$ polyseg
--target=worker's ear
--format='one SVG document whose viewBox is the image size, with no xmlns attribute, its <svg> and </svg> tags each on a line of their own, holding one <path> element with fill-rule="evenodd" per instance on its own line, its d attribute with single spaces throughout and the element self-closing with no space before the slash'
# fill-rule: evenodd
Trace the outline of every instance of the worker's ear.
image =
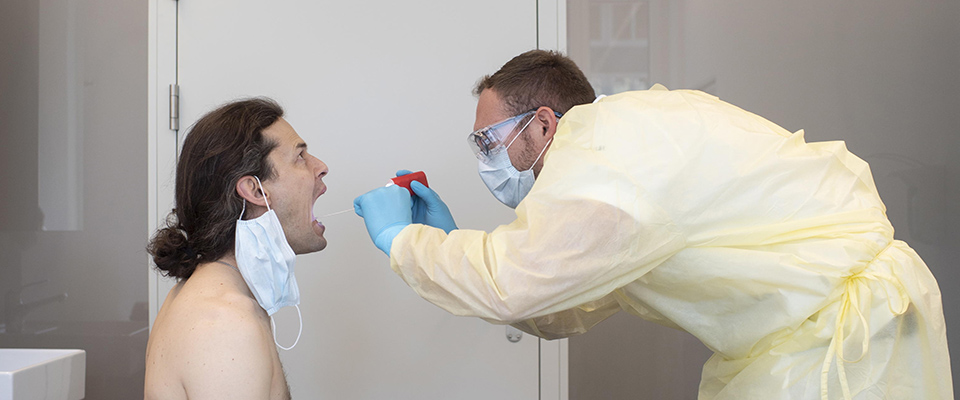
<svg viewBox="0 0 960 400">
<path fill-rule="evenodd" d="M 535 117 L 541 125 L 541 130 L 543 137 L 543 141 L 551 139 L 555 134 L 559 120 L 556 116 L 555 112 L 550 107 L 542 106 L 536 112 Z"/>
<path fill-rule="evenodd" d="M 252 205 L 266 207 L 267 201 L 266 196 L 257 179 L 250 175 L 246 175 L 239 179 L 236 185 L 236 191 L 242 198 L 246 200 L 248 207 Z"/>
</svg>

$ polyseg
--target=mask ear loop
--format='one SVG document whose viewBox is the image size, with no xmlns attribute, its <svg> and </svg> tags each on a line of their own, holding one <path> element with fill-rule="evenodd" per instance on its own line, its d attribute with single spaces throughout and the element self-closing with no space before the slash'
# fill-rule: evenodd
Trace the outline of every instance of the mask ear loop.
<svg viewBox="0 0 960 400">
<path fill-rule="evenodd" d="M 254 175 L 254 176 L 257 181 L 260 188 L 261 193 L 264 195 L 264 200 L 266 204 L 266 206 L 269 212 L 271 210 L 267 198 L 265 191 L 263 189 L 262 183 L 256 175 Z"/>
<path fill-rule="evenodd" d="M 527 122 L 520 130 L 517 134 L 506 147 L 505 150 L 512 146 L 512 145 L 519 137 L 523 132 L 532 122 L 536 117 L 535 113 L 534 116 L 529 120 Z"/>
<path fill-rule="evenodd" d="M 298 317 L 300 325 L 297 338 L 294 344 L 289 347 L 285 347 L 281 345 L 277 342 L 276 335 L 276 329 L 273 316 L 270 316 L 271 324 L 272 331 L 276 346 L 286 351 L 290 350 L 295 347 L 298 343 L 302 333 L 302 315 L 299 308 L 299 305 L 294 305 L 298 312 Z"/>
<path fill-rule="evenodd" d="M 537 158 L 534 162 L 527 170 L 532 170 L 533 168 L 543 155 L 548 147 L 552 141 L 552 138 L 548 140 L 548 141 L 544 147 L 541 151 Z"/>
</svg>

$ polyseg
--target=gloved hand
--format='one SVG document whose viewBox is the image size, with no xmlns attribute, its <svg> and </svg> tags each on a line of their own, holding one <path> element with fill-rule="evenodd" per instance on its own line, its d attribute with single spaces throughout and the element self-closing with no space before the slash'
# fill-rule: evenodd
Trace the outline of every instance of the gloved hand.
<svg viewBox="0 0 960 400">
<path fill-rule="evenodd" d="M 377 247 L 386 254 L 390 256 L 390 248 L 395 237 L 403 228 L 412 223 L 412 204 L 410 194 L 405 188 L 398 186 L 391 186 L 374 189 L 363 195 L 357 197 L 354 201 L 355 212 L 362 217 L 369 235 Z"/>
<path fill-rule="evenodd" d="M 458 228 L 448 208 L 435 191 L 417 181 L 413 181 L 410 186 L 416 196 L 412 198 L 412 219 L 413 223 L 423 224 L 442 229 L 447 233 Z M 401 170 L 397 172 L 396 176 L 402 176 L 412 173 L 408 170 Z"/>
</svg>

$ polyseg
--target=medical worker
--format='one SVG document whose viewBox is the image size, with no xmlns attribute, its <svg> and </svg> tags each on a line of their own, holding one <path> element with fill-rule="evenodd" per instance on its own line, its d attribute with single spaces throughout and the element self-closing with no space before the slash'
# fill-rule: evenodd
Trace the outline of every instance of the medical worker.
<svg viewBox="0 0 960 400">
<path fill-rule="evenodd" d="M 594 99 L 593 90 L 574 62 L 554 52 L 532 51 L 519 55 L 479 82 L 476 122 L 468 141 L 479 160 L 479 175 L 497 199 L 516 210 L 516 220 L 491 232 L 458 229 L 446 206 L 433 190 L 414 182 L 415 197 L 399 186 L 378 188 L 354 200 L 375 245 L 389 255 L 391 267 L 422 297 L 454 314 L 507 323 L 544 338 L 559 338 L 582 333 L 619 310 L 693 334 L 715 353 L 703 367 L 699 399 L 954 399 L 940 292 L 935 278 L 914 250 L 895 238 L 867 164 L 847 150 L 843 142 L 805 143 L 802 130 L 793 134 L 766 120 L 700 91 L 652 89 Z"/>
</svg>

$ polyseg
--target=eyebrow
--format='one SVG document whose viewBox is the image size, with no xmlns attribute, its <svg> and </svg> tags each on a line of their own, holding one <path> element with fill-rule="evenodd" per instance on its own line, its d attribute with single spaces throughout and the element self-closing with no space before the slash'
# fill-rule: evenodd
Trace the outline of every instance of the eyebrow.
<svg viewBox="0 0 960 400">
<path fill-rule="evenodd" d="M 294 147 L 297 149 L 305 149 L 307 148 L 307 144 L 304 142 L 300 142 Z"/>
</svg>

